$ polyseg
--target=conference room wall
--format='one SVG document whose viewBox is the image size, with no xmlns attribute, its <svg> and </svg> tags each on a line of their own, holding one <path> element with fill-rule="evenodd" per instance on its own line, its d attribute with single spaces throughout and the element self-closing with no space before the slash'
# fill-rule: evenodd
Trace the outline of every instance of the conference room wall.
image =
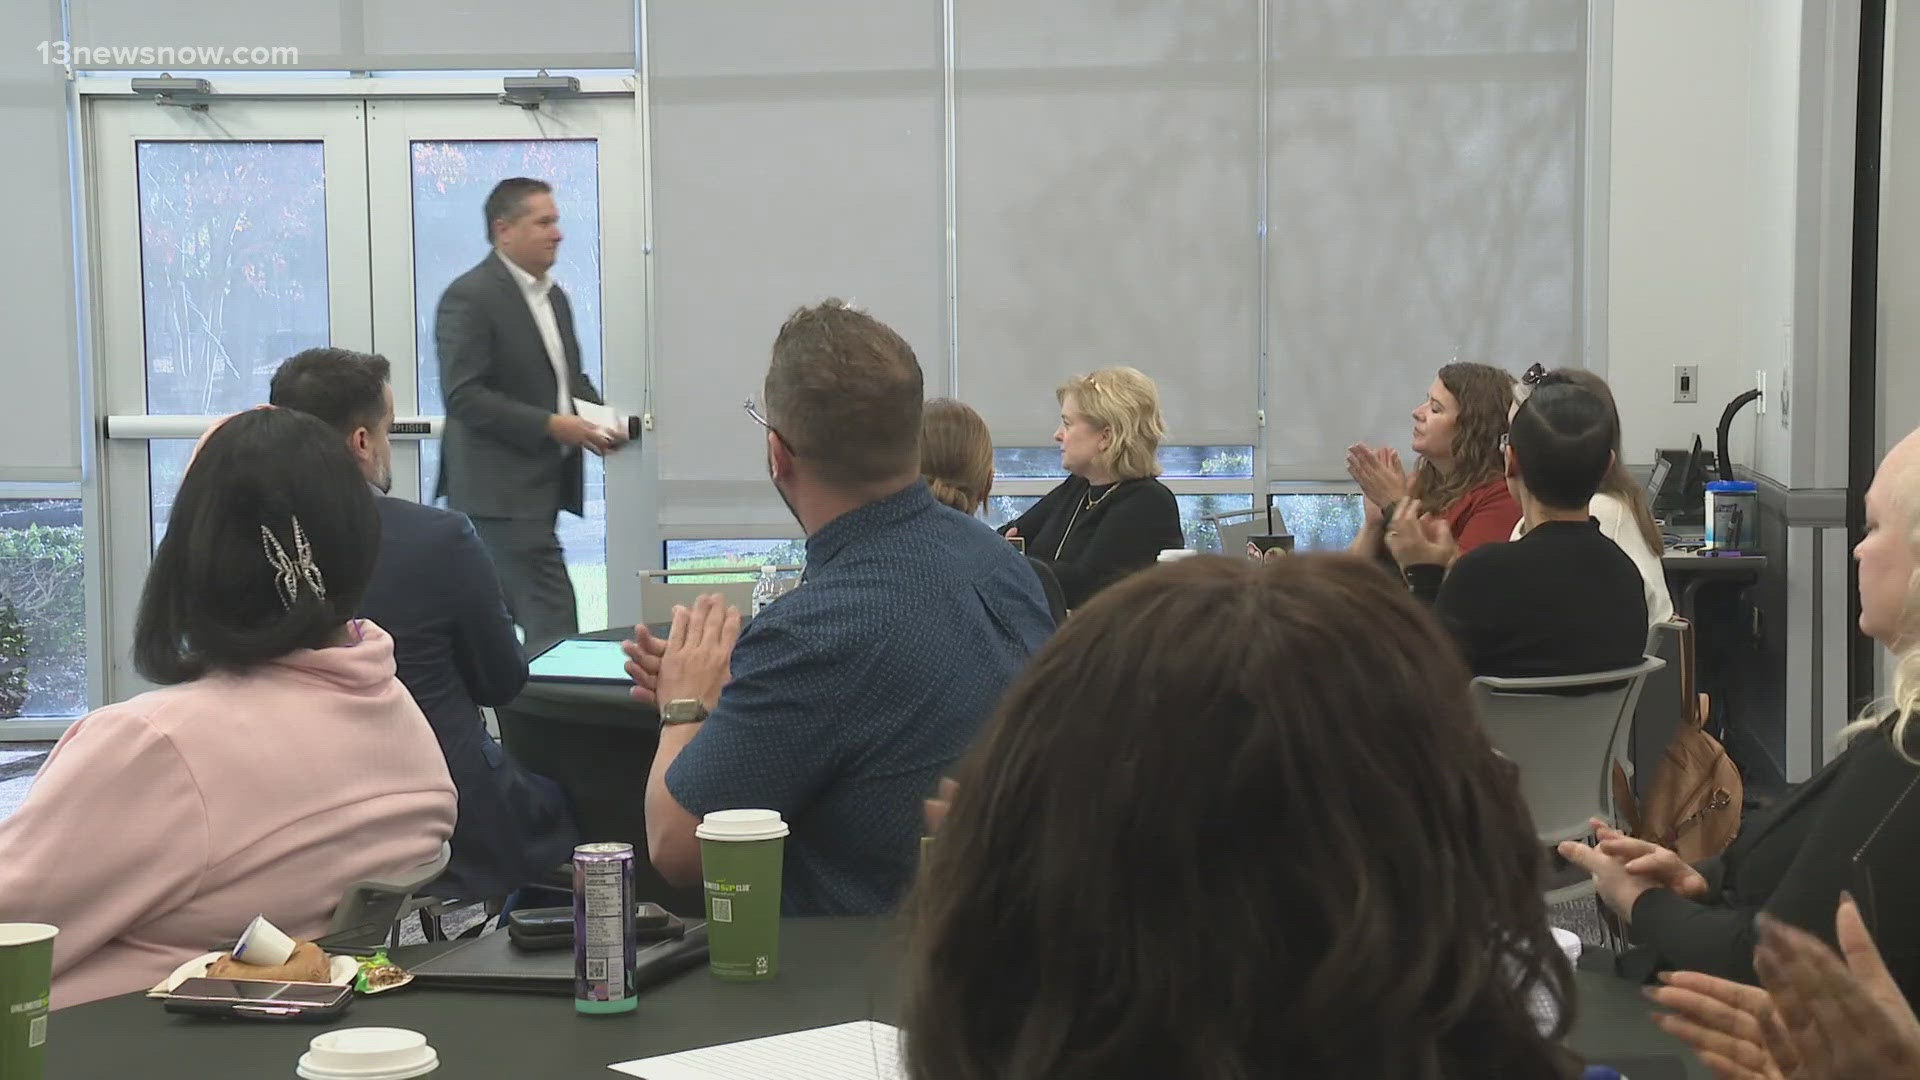
<svg viewBox="0 0 1920 1080">
<path fill-rule="evenodd" d="M 1920 0 L 1889 0 L 1882 138 L 1877 332 L 1880 416 L 1876 437 L 1882 452 L 1920 425 Z"/>
<path fill-rule="evenodd" d="M 0 142 L 10 158 L 0 185 L 7 212 L 8 257 L 0 267 L 0 285 L 7 339 L 4 359 L 0 359 L 0 385 L 6 388 L 6 405 L 0 415 L 0 486 L 24 483 L 60 483 L 59 494 L 77 497 L 82 461 L 79 366 L 73 361 L 77 351 L 67 125 L 67 86 L 60 66 L 43 62 L 38 43 L 60 38 L 60 0 L 11 0 L 0 11 Z M 0 499 L 30 495 L 29 489 L 0 490 Z"/>
</svg>

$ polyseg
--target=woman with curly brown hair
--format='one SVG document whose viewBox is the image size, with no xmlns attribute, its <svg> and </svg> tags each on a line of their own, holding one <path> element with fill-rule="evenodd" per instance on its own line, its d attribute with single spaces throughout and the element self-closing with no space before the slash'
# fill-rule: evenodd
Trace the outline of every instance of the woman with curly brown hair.
<svg viewBox="0 0 1920 1080">
<path fill-rule="evenodd" d="M 1357 444 L 1349 449 L 1348 470 L 1365 497 L 1365 518 L 1349 551 L 1378 558 L 1385 553 L 1385 531 L 1396 503 L 1415 498 L 1428 512 L 1445 516 L 1461 556 L 1483 544 L 1506 541 L 1522 514 L 1505 484 L 1499 442 L 1506 432 L 1515 378 L 1503 369 L 1476 363 L 1451 363 L 1440 369 L 1422 404 L 1413 413 L 1412 449 L 1420 460 L 1412 477 L 1408 477 L 1396 450 Z"/>
<path fill-rule="evenodd" d="M 1566 1078 L 1581 1073 L 1575 1058 L 1555 1041 L 1570 1025 L 1571 971 L 1549 933 L 1537 878 L 1542 856 L 1512 768 L 1496 755 L 1473 717 L 1466 670 L 1434 619 L 1389 578 L 1359 560 L 1314 555 L 1267 564 L 1205 556 L 1153 568 L 1112 586 L 1077 613 L 1035 658 L 966 763 L 916 894 L 905 1022 L 907 1074 L 915 1080 L 1090 1080 L 1124 1076 L 1219 1080 L 1290 1076 Z M 1558 1020 L 1538 1022 L 1534 1005 L 1547 1004 Z"/>
</svg>

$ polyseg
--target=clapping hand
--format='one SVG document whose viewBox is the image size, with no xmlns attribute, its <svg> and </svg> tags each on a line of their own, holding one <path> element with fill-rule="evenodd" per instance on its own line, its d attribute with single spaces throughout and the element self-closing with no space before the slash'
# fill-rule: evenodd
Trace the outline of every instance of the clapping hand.
<svg viewBox="0 0 1920 1080">
<path fill-rule="evenodd" d="M 1700 1059 L 1721 1080 L 1897 1080 L 1920 1076 L 1920 1024 L 1885 965 L 1851 897 L 1843 897 L 1835 917 L 1840 956 L 1808 932 L 1760 915 L 1761 940 L 1754 957 L 1764 990 L 1688 971 L 1662 976 L 1666 986 L 1649 991 L 1649 997 L 1673 1013 L 1657 1018 L 1662 1028 L 1692 1045 Z"/>
<path fill-rule="evenodd" d="M 1458 544 L 1446 520 L 1436 515 L 1423 513 L 1419 500 L 1403 499 L 1397 504 L 1392 520 L 1386 523 L 1385 541 L 1396 562 L 1403 568 L 1418 565 L 1450 566 L 1458 554 Z"/>
<path fill-rule="evenodd" d="M 1359 485 L 1366 499 L 1383 508 L 1404 498 L 1408 492 L 1409 480 L 1397 450 L 1389 447 L 1374 448 L 1358 442 L 1348 449 L 1347 469 L 1350 475 Z"/>
</svg>

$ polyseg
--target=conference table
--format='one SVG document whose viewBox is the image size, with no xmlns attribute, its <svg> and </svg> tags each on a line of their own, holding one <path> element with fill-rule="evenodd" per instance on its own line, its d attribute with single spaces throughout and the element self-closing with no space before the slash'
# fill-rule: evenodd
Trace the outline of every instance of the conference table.
<svg viewBox="0 0 1920 1080">
<path fill-rule="evenodd" d="M 336 1027 L 393 1026 L 425 1033 L 441 1058 L 436 1078 L 613 1078 L 609 1064 L 705 1046 L 863 1019 L 897 1022 L 905 924 L 894 918 L 816 918 L 784 920 L 779 977 L 765 984 L 726 983 L 697 968 L 643 994 L 636 1012 L 602 1017 L 576 1016 L 569 997 L 409 988 L 359 999 Z M 194 1019 L 164 1012 L 160 1002 L 130 994 L 56 1012 L 50 1019 L 47 1074 L 50 1080 L 259 1080 L 294 1076 L 297 1059 L 322 1025 Z M 1599 971 L 1580 971 L 1578 979 L 1579 1020 L 1568 1042 L 1594 1062 L 1615 1065 L 1631 1080 L 1671 1080 L 1705 1075 L 1677 1043 L 1652 1025 L 1636 987 Z M 417 962 L 459 943 L 440 943 L 398 950 L 397 962 Z"/>
</svg>

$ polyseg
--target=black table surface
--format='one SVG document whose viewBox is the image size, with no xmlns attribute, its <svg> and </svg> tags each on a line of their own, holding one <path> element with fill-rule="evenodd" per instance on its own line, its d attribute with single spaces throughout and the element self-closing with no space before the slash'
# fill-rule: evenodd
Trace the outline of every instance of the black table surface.
<svg viewBox="0 0 1920 1080">
<path fill-rule="evenodd" d="M 636 1012 L 603 1017 L 579 1016 L 568 997 L 409 989 L 359 999 L 338 1026 L 394 1026 L 423 1032 L 440 1055 L 439 1078 L 595 1078 L 616 1076 L 606 1068 L 613 1063 L 733 1041 L 863 1019 L 896 1021 L 898 972 L 904 936 L 902 924 L 891 918 L 787 919 L 783 925 L 779 977 L 766 984 L 722 983 L 700 968 L 643 994 Z M 49 1022 L 48 1077 L 54 1080 L 212 1080 L 290 1077 L 310 1038 L 327 1028 L 319 1025 L 194 1019 L 166 1013 L 159 1002 L 132 994 L 60 1011 Z M 1600 972 L 1578 972 L 1581 1017 L 1569 1042 L 1594 1061 L 1618 1066 L 1633 1080 L 1705 1076 L 1676 1043 L 1652 1025 L 1636 987 Z M 401 950 L 398 960 L 442 950 L 445 944 Z"/>
</svg>

